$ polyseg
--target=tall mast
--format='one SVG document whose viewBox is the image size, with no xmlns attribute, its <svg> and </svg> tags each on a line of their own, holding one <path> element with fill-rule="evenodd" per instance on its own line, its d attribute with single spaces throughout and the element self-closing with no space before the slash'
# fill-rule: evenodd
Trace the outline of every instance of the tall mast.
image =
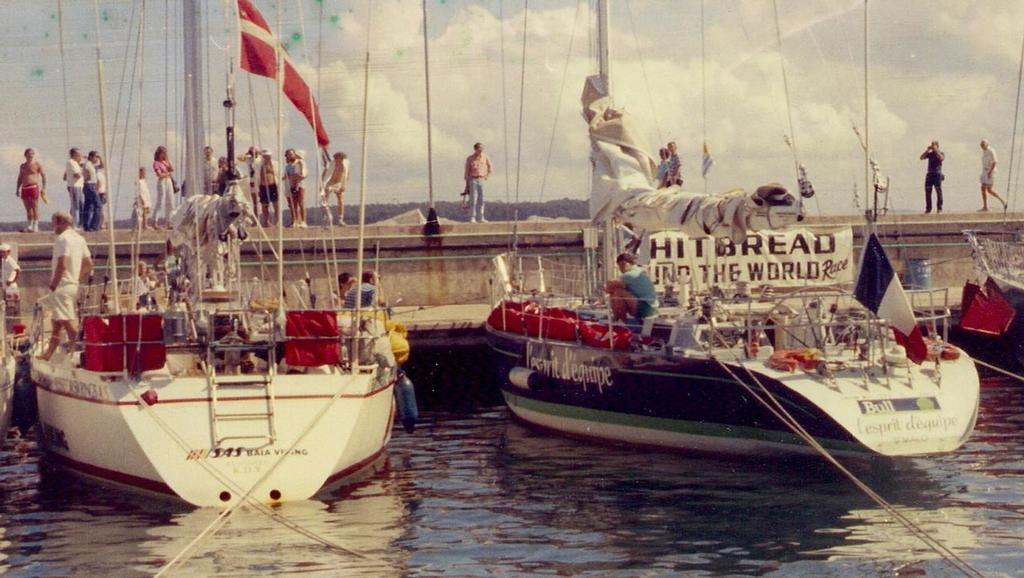
<svg viewBox="0 0 1024 578">
<path fill-rule="evenodd" d="M 599 75 L 604 83 L 609 95 L 612 95 L 611 85 L 609 35 L 609 19 L 608 0 L 598 0 L 597 29 L 598 27 L 598 55 Z"/>
<path fill-rule="evenodd" d="M 103 63 L 101 57 L 101 36 L 99 28 L 99 14 L 98 3 L 94 3 L 94 17 L 96 44 L 96 55 L 97 77 L 99 96 L 101 135 L 101 147 L 103 151 L 103 165 L 108 191 L 111 190 L 110 172 L 107 163 L 111 162 L 109 155 L 104 84 Z M 114 289 L 113 310 L 115 314 L 120 314 L 120 299 L 117 270 L 115 235 L 114 229 L 115 217 L 113 210 L 113 195 L 110 195 L 110 202 L 100 209 L 106 213 L 109 234 L 108 239 L 108 262 L 110 279 Z"/>
<path fill-rule="evenodd" d="M 598 75 L 608 95 L 612 97 L 612 91 L 610 69 L 609 14 L 609 0 L 597 0 L 597 41 Z M 603 226 L 602 245 L 604 276 L 606 280 L 613 279 L 617 254 L 617 234 L 614 222 L 608 221 Z"/>
<path fill-rule="evenodd" d="M 204 157 L 205 134 L 203 81 L 203 47 L 200 14 L 201 0 L 184 0 L 183 22 L 185 82 L 185 135 L 186 139 L 185 162 L 185 180 L 190 195 L 202 192 L 201 180 L 203 172 L 200 167 Z"/>
</svg>

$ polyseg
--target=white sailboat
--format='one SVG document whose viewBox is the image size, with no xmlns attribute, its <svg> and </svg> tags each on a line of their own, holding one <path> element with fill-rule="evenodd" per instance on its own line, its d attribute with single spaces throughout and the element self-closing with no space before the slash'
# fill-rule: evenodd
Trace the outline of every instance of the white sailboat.
<svg viewBox="0 0 1024 578">
<path fill-rule="evenodd" d="M 36 383 L 42 448 L 58 464 L 85 476 L 175 497 L 194 505 L 229 507 L 243 500 L 270 503 L 308 499 L 323 488 L 363 474 L 379 463 L 390 437 L 394 412 L 393 390 L 398 371 L 383 324 L 359 305 L 354 311 L 292 309 L 278 297 L 284 284 L 279 216 L 277 288 L 264 293 L 261 284 L 242 283 L 238 269 L 243 226 L 255 220 L 245 194 L 236 180 L 223 197 L 192 196 L 175 214 L 183 268 L 168 290 L 168 309 L 154 313 L 118 312 L 120 299 L 114 298 L 114 314 L 84 318 L 84 348 L 61 349 L 48 361 L 34 356 L 31 375 Z M 199 0 L 184 0 L 189 182 L 200 183 L 202 92 L 198 26 Z M 42 316 L 37 314 L 32 328 L 37 356 L 46 342 Z M 275 39 L 276 70 L 283 70 L 283 49 Z M 233 120 L 228 120 L 228 154 L 233 157 Z M 237 0 L 241 12 L 256 10 L 247 0 Z M 232 97 L 229 85 L 228 116 L 232 119 Z M 284 74 L 278 74 L 279 100 Z"/>
<path fill-rule="evenodd" d="M 583 115 L 589 126 L 592 167 L 591 215 L 597 229 L 583 241 L 589 252 L 585 267 L 512 255 L 496 258 L 495 307 L 488 320 L 488 336 L 512 416 L 534 426 L 570 436 L 636 446 L 751 456 L 817 454 L 900 456 L 952 451 L 971 436 L 978 412 L 979 379 L 971 358 L 934 329 L 949 314 L 940 293 L 930 294 L 929 313 L 915 316 L 880 246 L 862 260 L 855 300 L 847 286 L 852 279 L 852 233 L 849 229 L 819 234 L 784 228 L 802 219 L 801 203 L 779 185 L 715 195 L 684 192 L 677 186 L 655 189 L 652 163 L 625 111 L 614 108 L 608 88 L 607 1 L 598 2 L 599 76 L 589 78 L 582 93 Z M 631 325 L 614 321 L 595 262 L 603 259 L 605 276 L 615 269 L 616 253 L 632 249 L 651 259 L 649 273 L 659 281 L 661 308 Z M 928 325 L 929 343 L 919 339 L 917 321 Z M 632 247 L 616 231 L 628 229 Z"/>
</svg>

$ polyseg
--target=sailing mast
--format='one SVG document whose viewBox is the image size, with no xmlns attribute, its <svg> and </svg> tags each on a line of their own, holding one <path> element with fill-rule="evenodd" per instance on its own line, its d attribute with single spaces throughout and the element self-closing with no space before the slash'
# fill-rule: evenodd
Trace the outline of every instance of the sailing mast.
<svg viewBox="0 0 1024 578">
<path fill-rule="evenodd" d="M 184 182 L 187 184 L 189 195 L 203 191 L 201 184 L 203 172 L 201 166 L 204 158 L 205 134 L 203 80 L 202 74 L 203 66 L 203 47 L 200 14 L 201 0 L 184 0 L 183 26 L 184 40 L 185 90 L 185 133 L 186 141 Z"/>
<path fill-rule="evenodd" d="M 597 52 L 599 84 L 603 85 L 610 100 L 614 101 L 611 88 L 610 66 L 609 27 L 609 0 L 597 0 Z M 617 254 L 616 245 L 616 228 L 613 222 L 604 222 L 602 243 L 603 251 L 603 264 L 605 281 L 613 277 Z"/>
</svg>

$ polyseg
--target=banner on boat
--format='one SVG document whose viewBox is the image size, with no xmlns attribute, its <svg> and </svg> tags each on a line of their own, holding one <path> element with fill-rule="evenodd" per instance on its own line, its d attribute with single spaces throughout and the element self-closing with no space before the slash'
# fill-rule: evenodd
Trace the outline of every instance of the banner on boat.
<svg viewBox="0 0 1024 578">
<path fill-rule="evenodd" d="M 652 279 L 657 286 L 690 284 L 695 289 L 746 282 L 753 286 L 762 285 L 793 287 L 850 283 L 854 281 L 853 236 L 851 227 L 815 233 L 805 229 L 751 233 L 739 244 L 728 238 L 692 237 L 676 232 L 660 232 L 651 235 L 648 244 L 648 266 Z"/>
</svg>

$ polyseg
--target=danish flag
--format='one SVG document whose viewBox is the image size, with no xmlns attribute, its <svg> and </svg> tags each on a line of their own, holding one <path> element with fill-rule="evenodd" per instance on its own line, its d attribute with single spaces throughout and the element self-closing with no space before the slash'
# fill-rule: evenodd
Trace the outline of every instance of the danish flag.
<svg viewBox="0 0 1024 578">
<path fill-rule="evenodd" d="M 272 34 L 266 21 L 250 0 L 237 0 L 238 8 L 240 36 L 240 65 L 242 69 L 254 74 L 270 78 L 277 78 L 277 49 L 281 50 L 285 71 L 283 85 L 284 94 L 303 115 L 315 130 L 318 146 L 325 147 L 329 144 L 329 138 L 323 126 L 318 105 L 308 86 L 296 70 L 289 56 L 277 38 Z"/>
</svg>

